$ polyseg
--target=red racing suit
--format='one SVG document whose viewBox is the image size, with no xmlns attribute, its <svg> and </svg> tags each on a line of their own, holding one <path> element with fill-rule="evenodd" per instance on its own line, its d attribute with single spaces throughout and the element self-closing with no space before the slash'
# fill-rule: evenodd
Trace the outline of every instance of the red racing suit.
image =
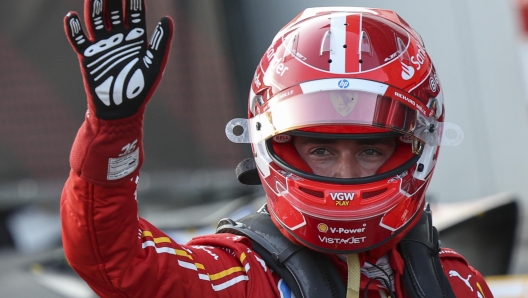
<svg viewBox="0 0 528 298">
<path fill-rule="evenodd" d="M 64 251 L 71 266 L 100 297 L 291 297 L 291 292 L 279 276 L 272 272 L 252 249 L 250 240 L 244 237 L 228 234 L 198 236 L 186 244 L 176 243 L 163 232 L 139 216 L 136 190 L 143 158 L 142 129 L 142 111 L 134 116 L 118 120 L 101 120 L 87 114 L 85 122 L 79 131 L 73 146 L 70 159 L 72 170 L 63 190 L 61 201 L 61 214 Z M 492 294 L 480 273 L 471 267 L 461 255 L 449 249 L 443 249 L 440 254 L 443 269 L 457 297 L 480 297 L 491 298 Z M 368 291 L 368 297 L 387 297 L 389 293 L 383 284 L 371 279 L 373 272 L 365 265 L 366 261 L 375 262 L 360 254 L 362 264 L 361 297 Z M 397 297 L 407 297 L 402 286 L 403 261 L 395 248 L 386 253 L 388 263 L 379 265 L 393 271 L 393 290 Z M 331 256 L 346 282 L 347 265 L 336 256 Z"/>
</svg>

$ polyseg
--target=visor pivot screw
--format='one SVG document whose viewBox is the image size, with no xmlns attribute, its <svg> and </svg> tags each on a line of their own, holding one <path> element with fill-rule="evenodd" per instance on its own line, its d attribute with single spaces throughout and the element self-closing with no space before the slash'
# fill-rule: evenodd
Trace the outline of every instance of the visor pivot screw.
<svg viewBox="0 0 528 298">
<path fill-rule="evenodd" d="M 435 127 L 434 124 L 430 124 L 428 131 L 431 133 L 433 133 L 435 131 Z"/>
<path fill-rule="evenodd" d="M 419 172 L 422 172 L 424 169 L 424 164 L 421 163 L 419 164 L 418 165 L 417 171 Z"/>
<path fill-rule="evenodd" d="M 257 121 L 256 126 L 257 131 L 260 131 L 261 129 L 261 124 L 262 123 L 258 122 Z"/>
</svg>

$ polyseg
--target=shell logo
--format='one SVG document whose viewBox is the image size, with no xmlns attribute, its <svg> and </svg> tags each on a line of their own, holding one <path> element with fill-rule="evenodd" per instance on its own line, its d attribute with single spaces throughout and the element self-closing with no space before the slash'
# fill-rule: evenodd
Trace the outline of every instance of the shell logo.
<svg viewBox="0 0 528 298">
<path fill-rule="evenodd" d="M 323 223 L 319 223 L 317 227 L 320 232 L 325 233 L 328 231 L 328 227 L 327 225 Z"/>
</svg>

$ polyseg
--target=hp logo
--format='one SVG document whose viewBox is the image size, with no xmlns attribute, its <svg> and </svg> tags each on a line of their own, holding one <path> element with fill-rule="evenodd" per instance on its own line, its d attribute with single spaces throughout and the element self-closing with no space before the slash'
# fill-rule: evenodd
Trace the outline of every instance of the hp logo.
<svg viewBox="0 0 528 298">
<path fill-rule="evenodd" d="M 339 88 L 348 88 L 350 84 L 348 80 L 344 79 L 343 79 L 339 81 L 338 84 Z"/>
</svg>

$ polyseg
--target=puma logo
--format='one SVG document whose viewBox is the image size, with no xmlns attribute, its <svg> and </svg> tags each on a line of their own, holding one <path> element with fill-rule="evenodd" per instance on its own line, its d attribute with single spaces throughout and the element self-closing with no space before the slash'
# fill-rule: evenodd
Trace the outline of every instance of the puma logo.
<svg viewBox="0 0 528 298">
<path fill-rule="evenodd" d="M 255 255 L 254 254 L 255 259 L 260 263 L 266 273 L 267 271 L 267 267 L 265 262 L 263 262 L 265 261 L 261 259 Z"/>
<path fill-rule="evenodd" d="M 450 270 L 449 272 L 449 276 L 452 277 L 456 276 L 460 279 L 470 288 L 472 292 L 474 291 L 472 287 L 469 282 L 469 280 L 472 276 L 471 274 L 465 279 L 456 271 L 454 270 Z"/>
</svg>

